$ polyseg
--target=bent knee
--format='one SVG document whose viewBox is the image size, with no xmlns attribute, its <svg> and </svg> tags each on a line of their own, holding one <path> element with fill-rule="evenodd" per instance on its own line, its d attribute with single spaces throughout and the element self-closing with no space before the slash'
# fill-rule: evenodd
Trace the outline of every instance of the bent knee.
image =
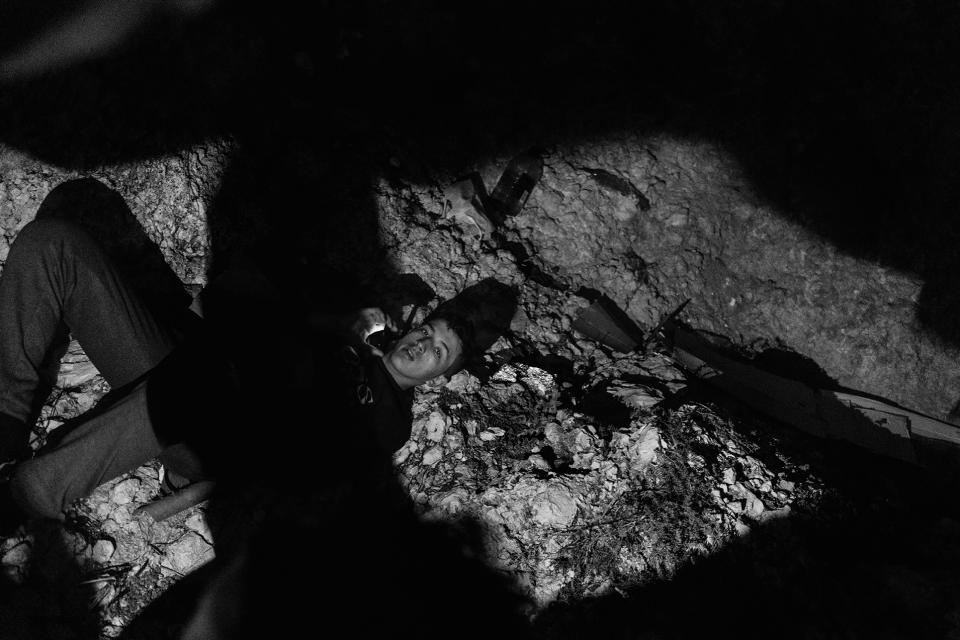
<svg viewBox="0 0 960 640">
<path fill-rule="evenodd" d="M 23 248 L 28 245 L 34 249 L 77 243 L 86 244 L 92 240 L 82 226 L 71 220 L 47 217 L 35 219 L 22 228 L 15 238 L 14 245 Z"/>
<path fill-rule="evenodd" d="M 48 474 L 44 473 L 43 464 L 35 458 L 18 464 L 10 481 L 10 489 L 13 498 L 21 509 L 31 517 L 62 520 L 65 497 L 64 492 L 57 490 Z"/>
</svg>

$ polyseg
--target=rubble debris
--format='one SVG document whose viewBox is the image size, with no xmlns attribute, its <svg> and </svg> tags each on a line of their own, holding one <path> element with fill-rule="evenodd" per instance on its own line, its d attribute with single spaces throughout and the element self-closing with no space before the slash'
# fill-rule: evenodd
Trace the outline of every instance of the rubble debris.
<svg viewBox="0 0 960 640">
<path fill-rule="evenodd" d="M 485 213 L 483 205 L 484 193 L 478 190 L 479 176 L 461 180 L 451 185 L 444 190 L 445 204 L 445 217 L 452 219 L 462 227 L 468 234 L 475 235 L 485 239 L 490 238 L 494 228 L 493 224 Z M 479 188 L 482 189 L 482 182 L 479 182 Z"/>
<path fill-rule="evenodd" d="M 510 209 L 514 214 L 494 223 L 476 183 L 455 183 L 443 192 L 379 183 L 376 196 L 386 262 L 399 272 L 421 278 L 428 303 L 489 279 L 507 285 L 517 300 L 495 318 L 510 336 L 491 339 L 483 369 L 467 370 L 416 393 L 413 437 L 394 457 L 396 472 L 407 492 L 426 516 L 476 518 L 488 538 L 489 558 L 527 590 L 541 611 L 552 603 L 628 592 L 631 587 L 674 572 L 780 520 L 807 517 L 824 503 L 828 490 L 817 466 L 804 462 L 775 435 L 751 433 L 720 408 L 687 395 L 687 379 L 678 361 L 655 340 L 657 320 L 676 317 L 676 301 L 703 294 L 704 285 L 690 275 L 708 271 L 718 292 L 729 272 L 683 244 L 690 233 L 710 232 L 711 219 L 668 194 L 661 175 L 640 190 L 607 163 L 590 172 L 591 183 L 578 182 L 555 156 L 544 159 L 550 183 L 539 190 L 525 183 Z M 202 504 L 159 522 L 135 512 L 159 495 L 158 465 L 154 462 L 105 486 L 72 508 L 68 526 L 42 535 L 0 541 L 3 574 L 33 590 L 47 578 L 42 570 L 28 577 L 32 559 L 45 557 L 55 543 L 84 559 L 92 573 L 100 566 L 122 567 L 98 611 L 105 635 L 117 635 L 159 593 L 213 556 L 213 541 Z M 188 193 L 180 186 L 167 193 L 147 168 L 133 169 L 136 179 L 122 187 L 128 193 L 146 192 L 133 206 L 186 284 L 202 284 L 207 255 L 203 214 L 215 189 L 205 182 Z M 71 358 L 44 413 L 38 435 L 91 407 L 107 388 L 80 352 L 71 347 Z M 593 287 L 651 330 L 644 336 L 621 326 L 617 344 L 610 344 L 611 331 L 591 333 L 579 319 L 605 310 L 578 286 Z M 0 255 L 30 216 L 27 195 L 16 195 L 16 217 L 0 219 L 5 233 Z M 616 406 L 622 421 L 586 409 L 583 396 L 595 390 Z M 192 155 L 160 167 L 174 177 L 203 170 Z M 119 170 L 106 167 L 99 172 L 120 183 Z M 404 316 L 414 319 L 421 310 L 404 303 Z M 745 205 L 729 215 L 757 215 Z M 465 242 L 463 234 L 496 242 Z M 174 218 L 153 213 L 154 209 L 176 211 Z M 589 200 L 603 194 L 594 212 Z M 443 215 L 457 224 L 435 224 Z"/>
<path fill-rule="evenodd" d="M 640 340 L 638 335 L 639 331 L 612 302 L 605 298 L 599 298 L 581 312 L 573 323 L 573 328 L 594 340 L 601 343 L 618 352 L 625 353 L 632 351 L 639 346 Z"/>
</svg>

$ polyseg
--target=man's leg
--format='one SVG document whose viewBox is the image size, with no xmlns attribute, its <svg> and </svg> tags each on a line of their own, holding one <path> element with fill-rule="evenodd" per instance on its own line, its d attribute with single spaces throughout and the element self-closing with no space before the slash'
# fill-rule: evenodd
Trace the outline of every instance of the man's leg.
<svg viewBox="0 0 960 640">
<path fill-rule="evenodd" d="M 57 356 L 50 350 L 70 332 L 79 340 L 89 357 L 116 391 L 93 410 L 80 417 L 76 426 L 65 425 L 54 447 L 18 465 L 9 487 L 21 508 L 33 516 L 58 517 L 65 506 L 91 492 L 98 485 L 155 457 L 160 450 L 147 410 L 145 383 L 138 381 L 172 351 L 179 338 L 178 332 L 159 322 L 118 273 L 96 241 L 75 224 L 60 220 L 37 220 L 23 229 L 14 243 L 0 281 L 0 412 L 20 423 L 19 443 L 25 445 L 28 425 L 44 398 L 37 393 Z"/>
<path fill-rule="evenodd" d="M 27 442 L 28 428 L 44 399 L 38 392 L 50 378 L 56 347 L 61 344 L 68 330 L 78 339 L 89 357 L 113 388 L 121 387 L 144 375 L 171 351 L 177 340 L 175 332 L 161 325 L 123 280 L 95 241 L 77 225 L 64 220 L 37 220 L 27 225 L 19 234 L 11 249 L 0 279 L 0 416 L 0 454 L 0 458 L 8 457 Z"/>
<path fill-rule="evenodd" d="M 69 423 L 59 428 L 68 430 L 53 448 L 32 459 L 19 463 L 10 482 L 12 495 L 17 504 L 30 516 L 57 519 L 61 518 L 63 510 L 76 500 L 89 495 L 101 484 L 135 468 L 160 454 L 162 448 L 153 431 L 147 409 L 145 382 L 140 382 L 117 398 L 109 398 L 79 418 L 79 424 L 72 427 Z"/>
</svg>

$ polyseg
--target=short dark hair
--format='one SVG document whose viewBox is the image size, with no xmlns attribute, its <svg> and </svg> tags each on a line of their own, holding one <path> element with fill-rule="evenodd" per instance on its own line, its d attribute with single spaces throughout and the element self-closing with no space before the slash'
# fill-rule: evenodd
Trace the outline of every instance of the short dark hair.
<svg viewBox="0 0 960 640">
<path fill-rule="evenodd" d="M 476 348 L 476 337 L 473 322 L 467 317 L 459 313 L 440 307 L 434 311 L 424 320 L 424 324 L 437 320 L 443 320 L 452 331 L 456 334 L 460 341 L 462 351 L 460 355 L 454 362 L 443 374 L 448 377 L 463 369 L 473 356 Z"/>
</svg>

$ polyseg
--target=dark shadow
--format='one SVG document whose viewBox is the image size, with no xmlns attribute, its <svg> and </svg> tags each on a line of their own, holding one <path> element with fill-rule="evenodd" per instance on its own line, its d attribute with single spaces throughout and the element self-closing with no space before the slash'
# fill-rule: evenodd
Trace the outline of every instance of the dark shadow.
<svg viewBox="0 0 960 640">
<path fill-rule="evenodd" d="M 126 640 L 160 638 L 185 626 L 205 631 L 200 637 L 258 638 L 274 634 L 287 635 L 348 633 L 363 637 L 388 634 L 401 637 L 436 638 L 449 636 L 451 625 L 461 625 L 458 636 L 481 639 L 497 633 L 520 638 L 528 631 L 524 610 L 529 604 L 508 575 L 489 566 L 482 527 L 477 521 L 427 522 L 418 516 L 402 489 L 390 475 L 365 475 L 372 470 L 362 463 L 356 470 L 361 479 L 344 478 L 335 486 L 293 487 L 293 496 L 286 485 L 233 493 L 224 499 L 245 501 L 243 512 L 221 500 L 212 507 L 223 511 L 213 517 L 228 527 L 217 542 L 218 560 L 199 577 L 186 578 L 145 611 L 122 637 Z M 485 615 L 472 620 L 480 602 Z"/>
<path fill-rule="evenodd" d="M 474 330 L 474 353 L 480 355 L 493 346 L 498 339 L 508 333 L 510 325 L 517 308 L 518 290 L 514 287 L 500 282 L 493 278 L 487 278 L 466 288 L 450 299 L 442 303 L 436 310 L 453 312 L 470 320 Z"/>
<path fill-rule="evenodd" d="M 46 638 L 80 639 L 98 637 L 102 626 L 96 598 L 109 592 L 99 590 L 109 586 L 109 581 L 87 582 L 92 577 L 77 556 L 77 550 L 67 546 L 69 539 L 61 535 L 58 524 L 33 520 L 25 525 L 28 538 L 20 543 L 31 551 L 24 581 L 16 582 L 3 578 L 0 615 L 3 628 L 2 635 L 11 639 Z M 120 195 L 96 179 L 86 178 L 66 181 L 54 188 L 42 203 L 36 215 L 38 219 L 62 219 L 76 224 L 97 241 L 125 279 L 158 317 L 172 319 L 185 311 L 190 299 L 180 281 L 167 264 L 155 243 L 150 240 Z M 93 416 L 108 410 L 112 403 L 126 394 L 135 381 L 126 388 L 115 389 L 101 399 L 95 408 L 47 433 L 38 434 L 40 444 L 53 448 L 74 428 Z M 91 545 L 97 540 L 95 533 L 85 522 L 73 520 L 62 525 Z M 55 366 L 66 349 L 68 336 L 64 333 L 56 338 L 47 360 Z M 38 397 L 42 401 L 56 380 L 54 367 L 51 377 L 42 383 L 48 386 L 39 390 Z"/>
<path fill-rule="evenodd" d="M 292 2 L 275 3 L 268 12 L 247 3 L 222 3 L 195 20 L 158 22 L 103 59 L 6 87 L 0 106 L 0 139 L 53 163 L 79 168 L 167 153 L 221 134 L 239 135 L 249 155 L 283 148 L 250 144 L 252 131 L 269 136 L 278 122 L 290 121 L 290 131 L 304 128 L 306 146 L 329 153 L 337 147 L 310 133 L 311 125 L 333 132 L 344 124 L 353 142 L 389 141 L 409 177 L 430 183 L 429 166 L 442 166 L 461 176 L 495 153 L 625 132 L 664 133 L 717 142 L 735 154 L 763 199 L 849 253 L 918 275 L 927 282 L 917 311 L 924 323 L 950 342 L 958 337 L 950 319 L 959 297 L 945 274 L 956 271 L 955 245 L 960 237 L 952 214 L 958 197 L 956 129 L 960 95 L 953 82 L 959 45 L 952 36 L 960 10 L 945 2 L 885 3 L 866 13 L 856 2 L 795 5 L 749 1 L 715 7 L 687 2 L 657 3 L 599 2 L 585 18 L 580 5 L 494 2 L 477 11 L 433 2 L 371 2 L 322 4 L 317 20 L 303 20 L 302 7 Z M 490 33 L 515 33 L 508 46 L 491 46 Z M 433 90 L 409 79 L 425 73 L 441 80 Z M 255 172 L 291 155 L 270 153 Z M 56 5 L 48 2 L 43 16 L 57 15 Z M 24 3 L 12 2 L 7 10 L 13 16 Z M 269 172 L 256 186 L 273 186 Z"/>
<path fill-rule="evenodd" d="M 437 297 L 432 287 L 425 282 L 421 276 L 412 274 L 399 274 L 390 281 L 385 283 L 385 291 L 382 297 L 382 307 L 394 317 L 400 320 L 399 332 L 402 336 L 411 328 L 417 308 L 427 304 Z M 409 305 L 413 307 L 406 318 L 401 317 L 402 308 Z"/>
<path fill-rule="evenodd" d="M 812 359 L 787 349 L 769 348 L 754 356 L 751 360 L 751 364 L 765 371 L 801 382 L 813 387 L 824 389 L 839 389 L 839 383 L 831 377 Z"/>
<path fill-rule="evenodd" d="M 597 419 L 601 435 L 605 439 L 609 439 L 613 432 L 619 429 L 628 427 L 634 415 L 634 410 L 629 407 L 619 398 L 609 393 L 611 382 L 606 381 L 595 385 L 580 395 L 573 409 L 591 416 Z M 617 382 L 642 385 L 659 391 L 664 399 L 668 399 L 672 395 L 668 387 L 660 380 L 654 377 L 642 375 L 631 375 L 618 378 Z"/>
<path fill-rule="evenodd" d="M 91 576 L 78 562 L 75 550 L 68 547 L 58 525 L 47 523 L 32 523 L 26 529 L 30 537 L 20 543 L 28 547 L 31 558 L 25 579 L 12 580 L 5 576 L 0 578 L 0 620 L 2 624 L 2 637 L 11 640 L 35 640 L 39 638 L 60 638 L 64 640 L 85 640 L 100 637 L 101 623 L 96 605 L 98 589 L 103 583 L 87 583 Z"/>
<path fill-rule="evenodd" d="M 633 411 L 617 398 L 606 392 L 609 384 L 601 384 L 592 389 L 577 403 L 576 408 L 586 414 L 600 421 L 600 435 L 604 440 L 608 440 L 614 431 L 627 427 L 631 420 Z"/>
<path fill-rule="evenodd" d="M 536 144 L 565 144 L 629 131 L 714 141 L 735 154 L 762 199 L 848 253 L 920 276 L 925 281 L 918 317 L 947 342 L 960 343 L 960 299 L 954 282 L 959 234 L 954 218 L 960 187 L 956 75 L 960 8 L 944 2 L 883 2 L 866 9 L 856 2 L 773 3 L 750 0 L 730 4 L 598 2 L 585 12 L 581 4 L 497 1 L 479 8 L 432 2 L 322 3 L 318 19 L 306 20 L 300 3 L 224 3 L 195 21 L 160 23 L 104 58 L 3 87 L 0 97 L 0 140 L 41 160 L 77 170 L 180 152 L 213 137 L 230 136 L 238 146 L 210 216 L 214 276 L 239 255 L 251 256 L 297 310 L 329 292 L 343 292 L 330 306 L 347 305 L 358 291 L 378 292 L 384 268 L 377 232 L 372 188 L 397 148 L 403 175 L 427 185 L 432 165 L 463 175 L 489 158 Z M 325 411 L 312 409 L 279 414 L 264 410 L 246 415 L 234 435 L 270 463 L 251 472 L 308 479 L 312 452 L 329 450 L 322 429 L 297 431 L 295 447 L 278 437 L 277 425 L 302 424 L 305 413 L 319 425 L 336 423 Z M 258 325 L 262 336 L 283 313 L 270 307 L 247 319 L 222 315 L 226 343 Z M 29 21 L 0 20 L 20 30 L 10 48 L 62 11 L 63 4 L 44 2 Z M 549 285 L 554 277 L 539 271 L 519 243 L 508 244 L 529 277 Z M 4 17 L 26 14 L 26 2 L 7 2 Z M 704 617 L 686 615 L 677 624 L 696 626 Z M 722 600 L 699 591 L 708 607 Z M 345 461 L 324 460 L 333 469 L 344 470 Z M 280 383 L 265 379 L 265 396 Z M 277 406 L 300 398 L 279 395 Z"/>
<path fill-rule="evenodd" d="M 581 287 L 576 293 L 591 302 L 591 307 L 582 310 L 573 324 L 575 329 L 617 351 L 628 352 L 645 342 L 643 333 L 634 320 L 608 296 L 595 289 Z"/>
<path fill-rule="evenodd" d="M 120 637 L 129 640 L 167 640 L 171 638 L 178 638 L 190 617 L 194 613 L 206 590 L 226 562 L 218 556 L 218 558 L 186 575 L 142 610 L 141 614 L 126 627 Z"/>
</svg>

